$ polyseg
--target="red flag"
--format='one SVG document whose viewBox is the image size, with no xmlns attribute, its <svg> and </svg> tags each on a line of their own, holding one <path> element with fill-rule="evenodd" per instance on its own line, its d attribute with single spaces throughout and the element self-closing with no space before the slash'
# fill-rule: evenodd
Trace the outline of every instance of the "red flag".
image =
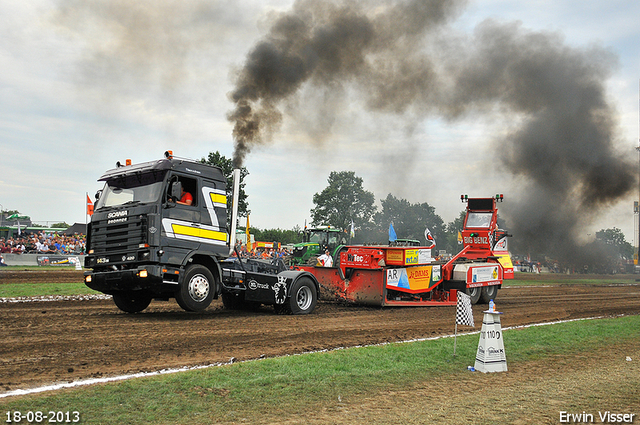
<svg viewBox="0 0 640 425">
<path fill-rule="evenodd" d="M 93 203 L 87 194 L 87 205 L 86 214 L 92 216 L 93 214 L 94 208 Z"/>
</svg>

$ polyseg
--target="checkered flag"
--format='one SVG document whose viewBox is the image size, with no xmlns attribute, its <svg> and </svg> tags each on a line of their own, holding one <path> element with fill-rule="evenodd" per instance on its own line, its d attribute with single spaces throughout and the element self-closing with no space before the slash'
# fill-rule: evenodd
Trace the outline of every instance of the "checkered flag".
<svg viewBox="0 0 640 425">
<path fill-rule="evenodd" d="M 456 326 L 457 324 L 470 326 L 475 327 L 474 322 L 472 309 L 470 296 L 458 290 L 457 295 Z"/>
</svg>

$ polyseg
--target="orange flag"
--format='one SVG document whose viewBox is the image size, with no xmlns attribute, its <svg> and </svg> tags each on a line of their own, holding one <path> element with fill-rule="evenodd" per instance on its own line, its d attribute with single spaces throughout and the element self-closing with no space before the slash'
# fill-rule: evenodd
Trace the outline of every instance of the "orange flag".
<svg viewBox="0 0 640 425">
<path fill-rule="evenodd" d="M 93 203 L 87 193 L 87 205 L 86 210 L 87 215 L 92 216 L 94 208 Z"/>
</svg>

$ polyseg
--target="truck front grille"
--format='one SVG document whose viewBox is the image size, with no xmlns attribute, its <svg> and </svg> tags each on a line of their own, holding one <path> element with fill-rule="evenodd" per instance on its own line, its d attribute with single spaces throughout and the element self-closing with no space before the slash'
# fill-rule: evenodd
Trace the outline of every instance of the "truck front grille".
<svg viewBox="0 0 640 425">
<path fill-rule="evenodd" d="M 106 255 L 114 253 L 127 252 L 135 251 L 143 244 L 147 244 L 147 221 L 145 216 L 129 216 L 125 222 L 121 222 L 109 224 L 107 220 L 92 221 L 91 228 L 91 248 L 94 255 Z"/>
</svg>

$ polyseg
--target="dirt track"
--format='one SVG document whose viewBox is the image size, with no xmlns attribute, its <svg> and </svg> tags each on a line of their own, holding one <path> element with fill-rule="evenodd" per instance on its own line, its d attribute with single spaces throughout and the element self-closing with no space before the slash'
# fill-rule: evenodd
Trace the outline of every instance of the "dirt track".
<svg viewBox="0 0 640 425">
<path fill-rule="evenodd" d="M 109 299 L 90 301 L 29 302 L 0 304 L 0 392 L 50 383 L 70 381 L 85 378 L 229 361 L 233 357 L 239 360 L 288 354 L 320 349 L 412 339 L 452 333 L 456 307 L 415 308 L 374 308 L 346 306 L 322 301 L 310 316 L 278 316 L 267 306 L 256 312 L 226 311 L 217 300 L 205 312 L 196 314 L 183 312 L 174 301 L 165 302 L 155 301 L 143 313 L 132 315 L 120 312 Z M 633 277 L 621 277 L 619 285 L 563 285 L 547 287 L 515 287 L 502 289 L 496 301 L 498 309 L 504 313 L 502 327 L 585 317 L 640 313 L 640 287 Z M 481 323 L 483 306 L 474 306 L 475 324 Z M 3 274 L 2 283 L 8 282 L 7 275 Z"/>
</svg>

